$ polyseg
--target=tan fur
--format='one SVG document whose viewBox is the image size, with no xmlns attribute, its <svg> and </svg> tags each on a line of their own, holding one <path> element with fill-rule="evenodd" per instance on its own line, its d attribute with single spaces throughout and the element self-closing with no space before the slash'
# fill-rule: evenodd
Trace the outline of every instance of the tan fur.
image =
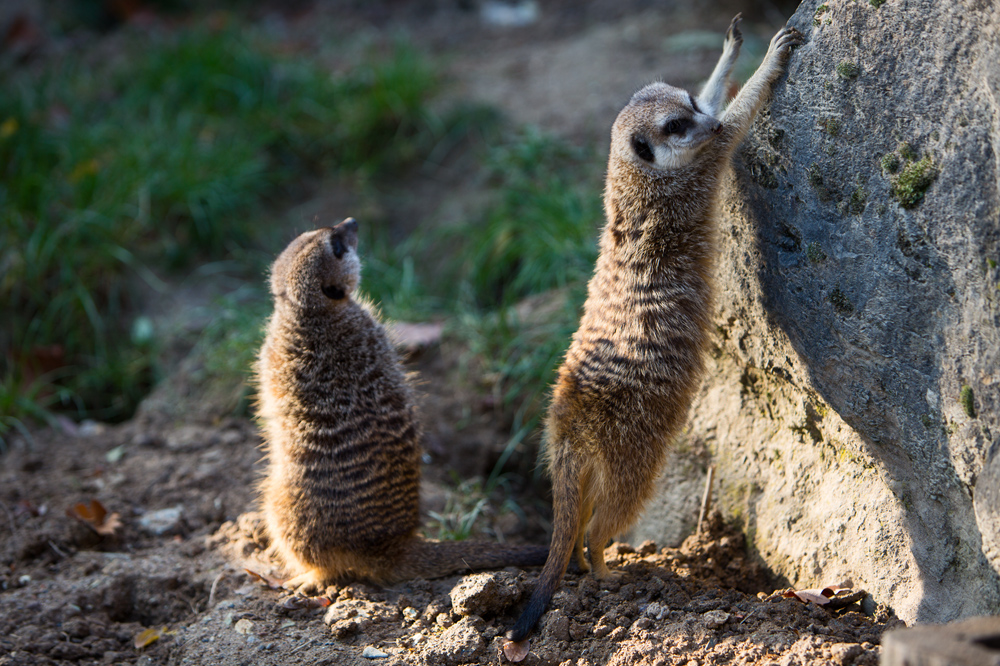
<svg viewBox="0 0 1000 666">
<path fill-rule="evenodd" d="M 440 543 L 418 539 L 420 430 L 415 412 L 414 397 L 392 345 L 372 308 L 351 296 L 359 281 L 360 263 L 357 256 L 357 223 L 350 219 L 336 226 L 302 234 L 275 260 L 270 277 L 275 307 L 257 363 L 260 402 L 258 413 L 266 437 L 268 466 L 260 491 L 265 521 L 274 551 L 293 576 L 285 586 L 312 593 L 328 583 L 358 578 L 384 584 L 409 578 L 442 576 L 462 569 L 542 564 L 548 549 L 541 547 L 506 547 L 485 543 Z"/>
<path fill-rule="evenodd" d="M 719 64 L 699 98 L 662 83 L 651 84 L 636 93 L 614 122 L 605 193 L 606 224 L 600 242 L 600 253 L 580 324 L 558 374 L 546 423 L 546 456 L 553 481 L 554 527 L 549 557 L 533 596 L 509 638 L 523 641 L 547 606 L 574 552 L 581 567 L 601 578 L 611 577 L 602 553 L 611 538 L 632 526 L 652 494 L 670 442 L 680 432 L 701 376 L 710 318 L 712 272 L 715 253 L 715 210 L 719 178 L 783 69 L 792 45 L 799 42 L 798 32 L 785 28 L 776 35 L 762 65 L 718 120 L 714 116 L 724 100 L 724 89 L 741 41 L 738 16 L 731 24 Z"/>
</svg>

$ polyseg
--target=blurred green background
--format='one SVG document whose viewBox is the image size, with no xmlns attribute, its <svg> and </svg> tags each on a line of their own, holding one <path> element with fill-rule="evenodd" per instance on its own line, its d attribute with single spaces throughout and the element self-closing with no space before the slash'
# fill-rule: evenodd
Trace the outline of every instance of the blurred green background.
<svg viewBox="0 0 1000 666">
<path fill-rule="evenodd" d="M 432 380 L 455 382 L 510 431 L 510 447 L 522 441 L 538 422 L 548 385 L 574 330 L 596 256 L 608 124 L 629 90 L 602 90 L 621 77 L 612 60 L 604 67 L 598 132 L 551 134 L 507 118 L 454 81 L 463 56 L 475 62 L 463 83 L 514 81 L 536 56 L 584 90 L 593 71 L 547 48 L 572 35 L 591 35 L 587 49 L 636 42 L 637 56 L 694 86 L 712 70 L 729 16 L 741 9 L 781 23 L 795 2 L 692 3 L 644 0 L 510 1 L 535 25 L 484 26 L 485 0 L 283 2 L 152 0 L 9 0 L 0 11 L 0 449 L 40 424 L 127 421 L 156 386 L 161 404 L 186 417 L 188 405 L 207 405 L 221 415 L 251 415 L 253 396 L 251 368 L 271 304 L 264 285 L 269 262 L 297 233 L 353 215 L 361 222 L 364 291 L 390 320 L 443 322 L 445 375 Z M 746 27 L 742 76 L 751 73 L 767 44 Z M 571 85 L 551 105 L 556 111 L 576 103 Z M 491 70 L 491 54 L 508 57 L 501 69 Z"/>
<path fill-rule="evenodd" d="M 232 410 L 248 413 L 249 371 L 270 305 L 262 282 L 268 263 L 296 232 L 310 227 L 286 212 L 330 180 L 351 191 L 361 209 L 411 174 L 459 152 L 493 194 L 467 219 L 446 225 L 424 224 L 414 233 L 363 219 L 364 290 L 392 318 L 416 321 L 435 318 L 446 321 L 446 335 L 459 341 L 467 366 L 475 369 L 522 425 L 536 421 L 541 397 L 571 333 L 596 253 L 602 162 L 595 151 L 507 123 L 494 110 L 461 102 L 439 103 L 440 65 L 402 38 L 362 47 L 351 65 L 334 69 L 263 30 L 238 3 L 195 12 L 177 3 L 146 3 L 140 8 L 154 19 L 152 27 L 127 25 L 128 4 L 77 2 L 48 14 L 47 37 L 70 45 L 34 52 L 9 36 L 0 66 L 0 299 L 4 310 L 0 339 L 0 443 L 56 416 L 114 422 L 129 418 L 145 395 L 177 365 L 177 348 L 200 353 L 199 372 L 215 383 L 238 387 Z M 163 295 L 218 273 L 228 276 L 227 288 L 211 295 L 203 325 L 178 332 L 155 316 Z M 541 321 L 517 306 L 530 296 L 557 293 Z"/>
</svg>

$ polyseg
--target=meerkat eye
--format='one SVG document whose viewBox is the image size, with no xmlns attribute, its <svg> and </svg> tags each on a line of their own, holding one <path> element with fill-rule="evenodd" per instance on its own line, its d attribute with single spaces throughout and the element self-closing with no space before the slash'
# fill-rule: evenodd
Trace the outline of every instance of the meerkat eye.
<svg viewBox="0 0 1000 666">
<path fill-rule="evenodd" d="M 681 133 L 685 131 L 689 122 L 683 119 L 674 119 L 667 122 L 663 128 L 664 134 L 668 135 Z"/>
<path fill-rule="evenodd" d="M 336 258 L 338 259 L 342 258 L 345 252 L 345 246 L 341 239 L 335 236 L 331 241 L 332 250 Z"/>
<path fill-rule="evenodd" d="M 655 157 L 650 147 L 649 143 L 645 140 L 637 137 L 633 137 L 631 142 L 634 150 L 638 156 L 645 161 L 650 162 L 655 162 Z"/>
<path fill-rule="evenodd" d="M 343 289 L 334 285 L 322 286 L 322 293 L 332 300 L 338 300 L 343 299 L 346 295 Z"/>
</svg>

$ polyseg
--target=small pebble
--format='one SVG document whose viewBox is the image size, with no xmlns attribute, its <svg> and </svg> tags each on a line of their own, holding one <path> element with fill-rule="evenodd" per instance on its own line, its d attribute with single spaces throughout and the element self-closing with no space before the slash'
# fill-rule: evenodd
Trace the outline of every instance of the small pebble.
<svg viewBox="0 0 1000 666">
<path fill-rule="evenodd" d="M 368 646 L 364 648 L 361 656 L 365 658 L 372 659 L 376 659 L 385 658 L 389 656 L 389 654 L 372 646 Z"/>
</svg>

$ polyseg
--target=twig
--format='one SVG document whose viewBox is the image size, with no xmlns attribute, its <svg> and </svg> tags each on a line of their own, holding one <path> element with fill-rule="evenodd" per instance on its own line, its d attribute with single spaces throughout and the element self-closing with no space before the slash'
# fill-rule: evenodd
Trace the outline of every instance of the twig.
<svg viewBox="0 0 1000 666">
<path fill-rule="evenodd" d="M 697 533 L 701 533 L 711 505 L 711 489 L 714 476 L 714 465 L 708 468 L 706 482 L 698 520 Z"/>
<path fill-rule="evenodd" d="M 64 559 L 67 559 L 69 556 L 58 547 L 52 540 L 48 540 L 48 545 L 60 556 Z"/>
<path fill-rule="evenodd" d="M 214 602 L 218 585 L 221 580 L 225 575 L 225 571 L 221 571 L 215 579 L 211 587 L 210 594 L 207 605 L 206 610 L 210 610 L 214 606 Z"/>
<path fill-rule="evenodd" d="M 756 614 L 760 607 L 758 606 L 759 607 L 753 609 L 740 623 L 737 627 L 742 627 L 745 622 L 749 619 L 755 614 Z"/>
<path fill-rule="evenodd" d="M 305 648 L 315 643 L 313 639 L 307 639 L 301 644 L 292 650 L 289 654 L 295 654 Z"/>
</svg>

